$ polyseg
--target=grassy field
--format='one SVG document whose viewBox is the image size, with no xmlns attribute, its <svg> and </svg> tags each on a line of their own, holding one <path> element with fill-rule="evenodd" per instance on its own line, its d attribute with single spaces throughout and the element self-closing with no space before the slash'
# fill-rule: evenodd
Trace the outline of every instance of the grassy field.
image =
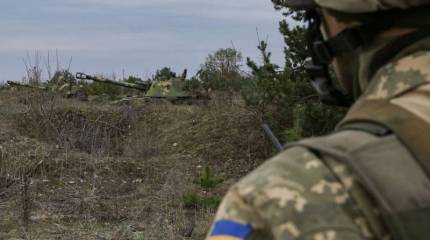
<svg viewBox="0 0 430 240">
<path fill-rule="evenodd" d="M 118 104 L 111 102 L 84 102 L 72 99 L 65 99 L 39 91 L 22 91 L 0 90 L 0 239 L 186 239 L 202 239 L 205 235 L 221 198 L 231 184 L 271 155 L 273 150 L 262 134 L 259 117 L 245 107 L 240 98 L 227 99 L 216 97 L 207 104 L 191 105 L 175 105 L 163 101 L 149 102 L 139 100 Z"/>
</svg>

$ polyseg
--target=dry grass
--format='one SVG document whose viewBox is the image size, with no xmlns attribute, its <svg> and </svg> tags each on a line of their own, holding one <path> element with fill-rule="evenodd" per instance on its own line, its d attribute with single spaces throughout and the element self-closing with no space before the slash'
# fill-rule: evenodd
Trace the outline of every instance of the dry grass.
<svg viewBox="0 0 430 240">
<path fill-rule="evenodd" d="M 239 100 L 231 101 L 215 100 L 207 105 L 174 105 L 166 103 L 147 103 L 136 101 L 126 105 L 114 105 L 107 103 L 80 102 L 72 99 L 65 100 L 46 93 L 27 91 L 14 92 L 0 91 L 0 197 L 0 239 L 203 239 L 216 209 L 201 207 L 187 208 L 182 200 L 184 195 L 192 193 L 205 197 L 220 198 L 232 182 L 260 163 L 272 151 L 260 132 L 258 117 L 247 110 Z M 194 183 L 206 166 L 215 174 L 225 179 L 223 183 L 209 190 Z"/>
</svg>

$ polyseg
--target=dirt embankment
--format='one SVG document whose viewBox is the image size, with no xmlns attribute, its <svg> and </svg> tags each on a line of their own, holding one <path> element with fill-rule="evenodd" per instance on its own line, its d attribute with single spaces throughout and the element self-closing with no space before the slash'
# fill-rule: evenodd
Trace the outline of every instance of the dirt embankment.
<svg viewBox="0 0 430 240">
<path fill-rule="evenodd" d="M 245 173 L 254 168 L 271 154 L 272 148 L 266 141 L 260 130 L 258 118 L 238 101 L 228 102 L 216 99 L 207 105 L 174 105 L 167 103 L 147 103 L 140 101 L 119 105 L 107 103 L 81 102 L 69 99 L 62 99 L 45 93 L 1 91 L 0 99 L 0 239 L 200 239 L 204 237 L 219 201 L 229 186 Z"/>
</svg>

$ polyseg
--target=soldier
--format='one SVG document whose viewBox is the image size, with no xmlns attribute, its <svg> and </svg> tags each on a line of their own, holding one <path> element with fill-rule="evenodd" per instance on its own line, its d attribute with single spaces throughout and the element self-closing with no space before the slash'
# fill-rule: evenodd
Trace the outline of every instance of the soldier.
<svg viewBox="0 0 430 240">
<path fill-rule="evenodd" d="M 278 0 L 282 4 L 297 9 L 305 10 L 309 23 L 308 38 L 313 65 L 308 67 L 314 85 L 317 89 L 323 102 L 347 106 L 349 101 L 346 92 L 358 99 L 334 133 L 324 137 L 309 139 L 286 146 L 286 150 L 265 163 L 230 189 L 220 206 L 214 223 L 208 236 L 209 240 L 224 239 L 309 239 L 313 240 L 358 239 L 430 239 L 430 129 L 430 0 Z M 329 77 L 327 66 L 332 63 L 343 91 L 336 90 Z"/>
</svg>

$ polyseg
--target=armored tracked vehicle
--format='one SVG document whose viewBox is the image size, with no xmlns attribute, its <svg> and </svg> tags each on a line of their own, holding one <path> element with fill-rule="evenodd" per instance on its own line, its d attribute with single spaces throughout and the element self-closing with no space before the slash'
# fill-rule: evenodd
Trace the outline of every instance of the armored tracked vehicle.
<svg viewBox="0 0 430 240">
<path fill-rule="evenodd" d="M 86 80 L 90 80 L 102 83 L 110 84 L 138 90 L 144 92 L 144 99 L 150 101 L 153 99 L 165 99 L 173 103 L 185 103 L 192 104 L 197 101 L 197 103 L 209 100 L 209 97 L 201 91 L 191 90 L 188 87 L 188 82 L 185 75 L 186 71 L 185 71 L 181 78 L 177 78 L 166 80 L 151 81 L 147 81 L 142 84 L 114 81 L 110 79 L 104 78 L 88 75 L 84 73 L 77 73 L 76 76 L 77 79 Z"/>
</svg>

